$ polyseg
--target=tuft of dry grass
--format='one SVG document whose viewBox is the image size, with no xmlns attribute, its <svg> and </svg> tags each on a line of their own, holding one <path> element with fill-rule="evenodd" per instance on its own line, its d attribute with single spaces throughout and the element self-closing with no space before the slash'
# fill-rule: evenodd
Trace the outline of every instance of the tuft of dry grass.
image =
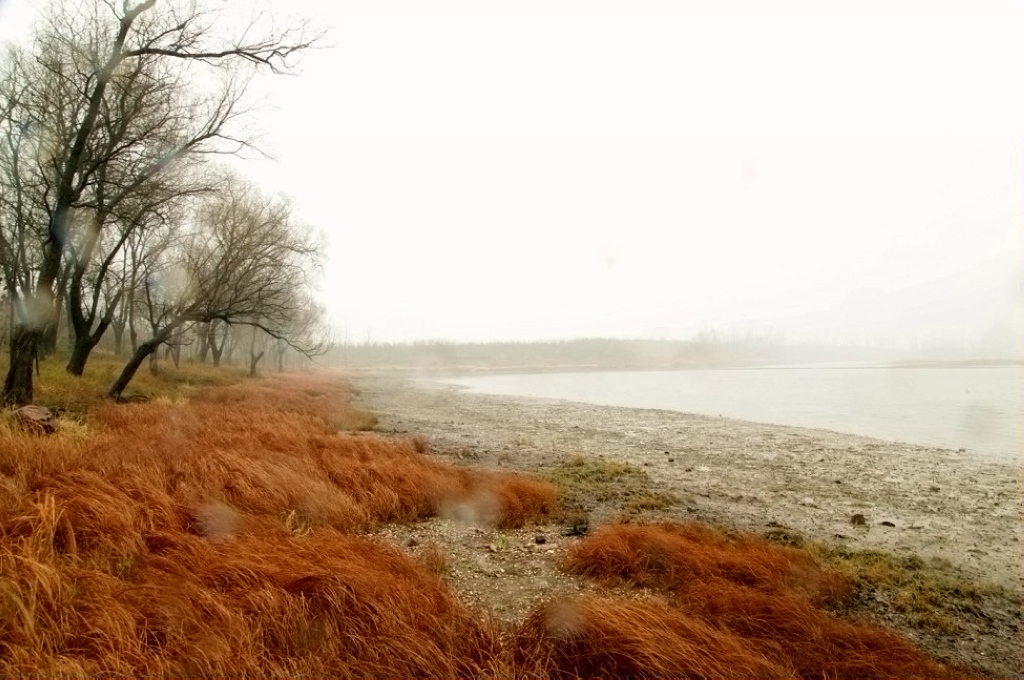
<svg viewBox="0 0 1024 680">
<path fill-rule="evenodd" d="M 209 541 L 191 534 L 157 531 L 143 533 L 137 552 L 126 557 L 119 571 L 90 569 L 38 542 L 34 555 L 23 549 L 17 559 L 0 560 L 4 623 L 0 636 L 5 652 L 0 667 L 4 675 L 242 676 L 247 675 L 295 676 L 302 675 L 417 677 L 428 676 L 463 677 L 484 674 L 497 655 L 496 631 L 462 604 L 436 579 L 396 548 L 326 529 L 298 540 L 278 529 L 229 541 Z M 51 510 L 37 532 L 51 535 L 60 531 L 60 507 L 48 500 Z"/>
<path fill-rule="evenodd" d="M 442 576 L 448 572 L 449 566 L 448 556 L 442 546 L 435 542 L 431 542 L 422 548 L 417 556 L 419 561 L 427 571 L 437 576 Z"/>
<path fill-rule="evenodd" d="M 963 669 L 950 669 L 933 661 L 903 638 L 878 626 L 839 619 L 821 608 L 850 596 L 852 585 L 847 577 L 820 567 L 812 556 L 804 550 L 776 545 L 756 535 L 727 535 L 704 525 L 692 524 L 624 525 L 606 526 L 574 547 L 563 562 L 566 570 L 610 583 L 623 583 L 665 592 L 671 604 L 645 602 L 646 611 L 660 611 L 665 622 L 683 617 L 693 626 L 705 625 L 740 642 L 748 655 L 747 664 L 758 658 L 774 670 L 747 674 L 747 666 L 737 666 L 738 675 L 821 677 L 962 677 Z M 619 660 L 651 654 L 631 637 L 609 638 L 598 626 L 574 658 L 593 658 L 602 665 L 610 655 Z M 692 673 L 700 677 L 730 675 L 710 666 Z M 535 626 L 532 638 L 542 645 L 546 639 Z M 681 630 L 682 623 L 676 623 L 674 630 Z"/>
<path fill-rule="evenodd" d="M 538 608 L 515 633 L 514 665 L 528 676 L 558 678 L 602 677 L 611 678 L 641 677 L 710 678 L 771 678 L 794 677 L 795 671 L 787 664 L 774 662 L 750 647 L 743 638 L 711 623 L 685 614 L 662 600 L 652 598 L 638 601 L 621 599 L 585 597 L 580 599 L 556 601 Z"/>
<path fill-rule="evenodd" d="M 833 602 L 849 595 L 850 583 L 839 574 L 822 570 L 810 554 L 802 550 L 776 545 L 758 536 L 750 534 L 728 535 L 702 523 L 661 523 L 652 525 L 616 524 L 604 527 L 588 539 L 576 545 L 567 556 L 563 566 L 569 571 L 609 582 L 624 581 L 635 586 L 675 591 L 680 591 L 696 580 L 724 580 L 768 593 L 799 593 L 819 603 Z"/>
</svg>

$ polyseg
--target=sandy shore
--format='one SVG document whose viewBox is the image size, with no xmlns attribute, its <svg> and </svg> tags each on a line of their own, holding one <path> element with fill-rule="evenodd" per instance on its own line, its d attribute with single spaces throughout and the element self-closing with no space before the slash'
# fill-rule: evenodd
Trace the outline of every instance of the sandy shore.
<svg viewBox="0 0 1024 680">
<path fill-rule="evenodd" d="M 821 430 L 769 425 L 666 411 L 609 407 L 570 402 L 472 394 L 460 388 L 398 377 L 355 376 L 361 401 L 380 416 L 382 429 L 426 434 L 442 452 L 464 452 L 484 465 L 535 471 L 556 465 L 568 455 L 579 454 L 612 458 L 644 467 L 658 486 L 684 499 L 680 512 L 763 533 L 769 527 L 788 527 L 809 537 L 861 548 L 874 548 L 946 559 L 975 579 L 1020 590 L 1024 585 L 1021 535 L 1024 528 L 1022 473 L 1020 465 L 988 461 L 949 451 Z M 863 515 L 867 523 L 857 527 L 850 522 L 853 514 Z"/>
</svg>

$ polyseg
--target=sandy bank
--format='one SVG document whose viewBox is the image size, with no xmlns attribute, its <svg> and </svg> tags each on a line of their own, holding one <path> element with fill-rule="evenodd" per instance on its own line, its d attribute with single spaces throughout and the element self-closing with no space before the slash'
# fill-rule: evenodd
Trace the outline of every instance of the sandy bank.
<svg viewBox="0 0 1024 680">
<path fill-rule="evenodd" d="M 381 416 L 383 429 L 424 433 L 444 452 L 464 451 L 486 465 L 532 470 L 555 466 L 567 455 L 581 454 L 610 457 L 644 467 L 656 483 L 684 500 L 681 512 L 759 532 L 781 525 L 809 536 L 858 548 L 875 548 L 947 559 L 976 579 L 1019 589 L 1024 585 L 1022 574 L 1022 471 L 1019 465 L 982 460 L 955 452 L 820 430 L 768 425 L 666 411 L 609 407 L 570 402 L 471 394 L 460 388 L 388 377 L 357 377 L 362 402 Z M 862 514 L 867 522 L 859 527 L 850 523 L 853 515 Z"/>
</svg>

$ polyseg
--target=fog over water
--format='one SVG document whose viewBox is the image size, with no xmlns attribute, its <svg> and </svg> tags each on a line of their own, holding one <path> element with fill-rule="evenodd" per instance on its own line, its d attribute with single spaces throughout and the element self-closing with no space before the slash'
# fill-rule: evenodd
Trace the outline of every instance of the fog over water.
<svg viewBox="0 0 1024 680">
<path fill-rule="evenodd" d="M 661 409 L 730 417 L 758 422 L 829 429 L 891 440 L 948 448 L 1005 461 L 1021 461 L 1024 433 L 1024 369 L 1018 366 L 947 368 L 869 367 L 790 367 L 714 370 L 562 373 L 460 377 L 445 380 L 483 393 L 561 399 L 615 406 Z"/>
<path fill-rule="evenodd" d="M 305 56 L 299 77 L 258 79 L 251 88 L 265 149 L 277 159 L 245 162 L 242 171 L 293 197 L 301 216 L 331 239 L 323 297 L 344 341 L 442 339 L 459 341 L 550 339 L 579 337 L 688 338 L 702 331 L 782 337 L 785 341 L 915 347 L 976 347 L 978 356 L 1020 356 L 1024 328 L 1024 3 L 987 0 L 866 2 L 862 0 L 677 2 L 645 0 L 398 0 L 271 2 L 275 17 L 302 13 L 329 30 L 328 47 Z M 39 0 L 0 0 L 0 38 L 22 37 Z"/>
</svg>

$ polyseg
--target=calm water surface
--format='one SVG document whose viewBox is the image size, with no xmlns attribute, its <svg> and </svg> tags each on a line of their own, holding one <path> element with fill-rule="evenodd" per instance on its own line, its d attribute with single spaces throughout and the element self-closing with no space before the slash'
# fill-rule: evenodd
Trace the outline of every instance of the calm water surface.
<svg viewBox="0 0 1024 680">
<path fill-rule="evenodd" d="M 920 368 L 894 367 L 822 368 L 783 368 L 527 374 L 461 377 L 444 380 L 483 393 L 560 399 L 614 406 L 661 409 L 722 416 L 758 422 L 828 429 L 885 439 L 968 451 L 1006 460 L 1020 460 L 1024 443 L 1024 368 L 1019 366 Z"/>
</svg>

